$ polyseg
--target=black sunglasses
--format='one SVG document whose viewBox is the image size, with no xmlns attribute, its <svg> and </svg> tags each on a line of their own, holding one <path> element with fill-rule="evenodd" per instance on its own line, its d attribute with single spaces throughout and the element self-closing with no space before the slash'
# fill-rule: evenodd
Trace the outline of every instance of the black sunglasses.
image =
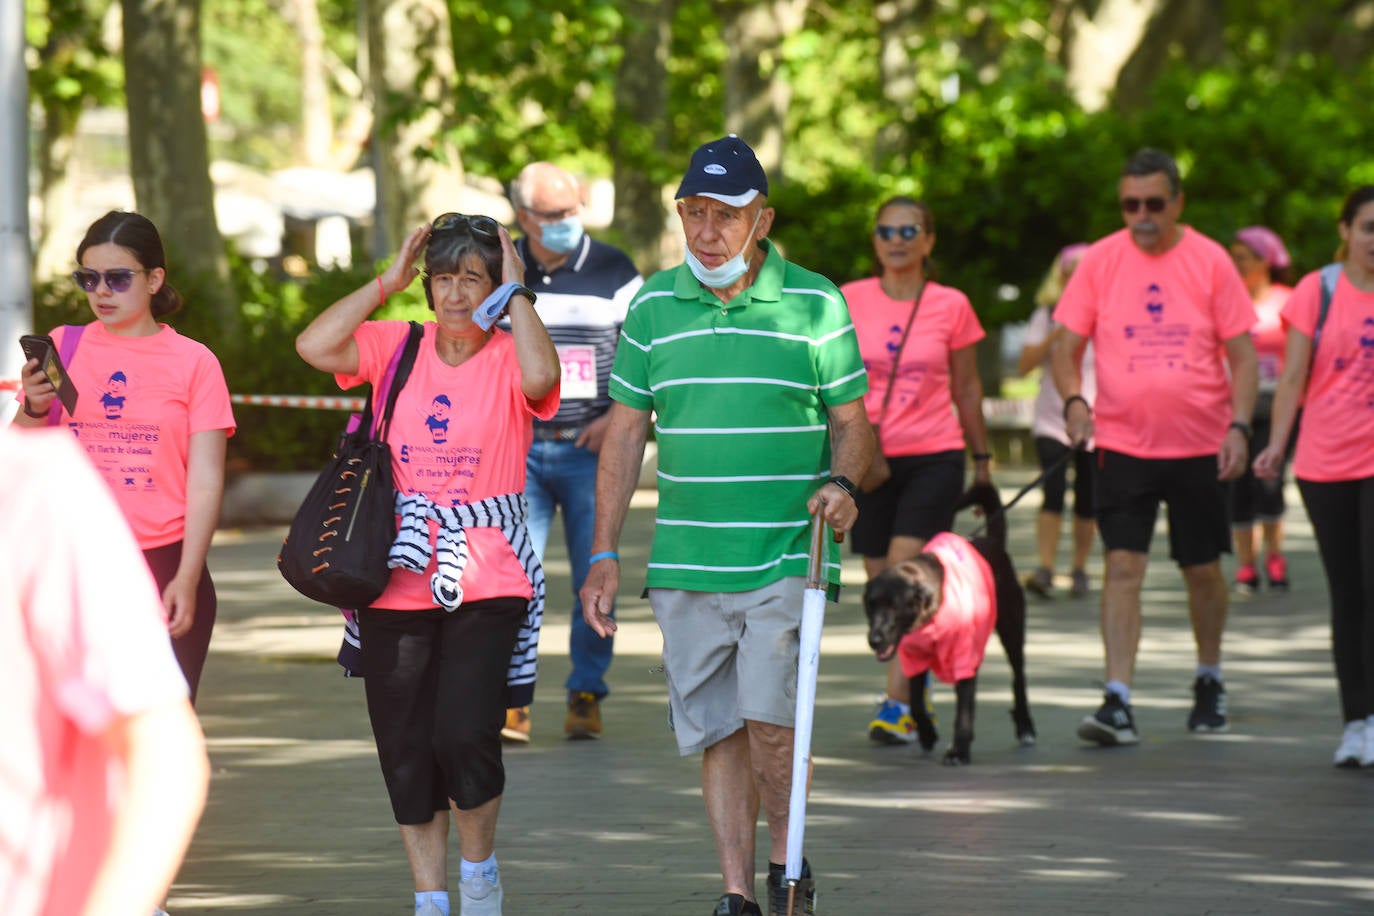
<svg viewBox="0 0 1374 916">
<path fill-rule="evenodd" d="M 1134 197 L 1126 197 L 1121 199 L 1120 204 L 1123 211 L 1127 213 L 1137 213 L 1143 204 L 1146 210 L 1151 213 L 1161 213 L 1169 203 L 1165 197 L 1153 196 L 1142 199 Z"/>
<path fill-rule="evenodd" d="M 880 225 L 875 226 L 875 235 L 885 241 L 891 240 L 894 235 L 899 235 L 904 240 L 910 241 L 918 236 L 922 230 L 922 226 L 911 224 L 898 226 Z"/>
<path fill-rule="evenodd" d="M 499 240 L 499 225 L 493 218 L 483 215 L 472 216 L 456 213 L 445 213 L 436 218 L 432 224 L 432 232 L 466 229 L 473 234 Z"/>
<path fill-rule="evenodd" d="M 72 277 L 81 289 L 87 292 L 95 292 L 98 288 L 102 278 L 112 292 L 123 293 L 129 289 L 136 274 L 147 273 L 146 269 L 139 270 L 124 268 L 117 268 L 102 272 L 91 269 L 82 268 L 74 271 Z"/>
</svg>

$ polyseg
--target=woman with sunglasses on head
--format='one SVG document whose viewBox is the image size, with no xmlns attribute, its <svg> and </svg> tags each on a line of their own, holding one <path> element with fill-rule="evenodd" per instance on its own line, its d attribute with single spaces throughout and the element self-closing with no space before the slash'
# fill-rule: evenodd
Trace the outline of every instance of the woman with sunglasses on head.
<svg viewBox="0 0 1374 916">
<path fill-rule="evenodd" d="M 872 240 L 879 275 L 843 285 L 871 386 L 865 398 L 868 418 L 879 434 L 879 448 L 892 473 L 885 483 L 858 496 L 859 518 L 853 530 L 853 550 L 862 556 L 868 577 L 919 554 L 931 537 L 952 527 L 956 502 L 964 490 L 965 448 L 971 448 L 975 483 L 990 483 L 990 454 L 982 410 L 983 389 L 977 372 L 975 345 L 985 334 L 965 294 L 931 280 L 928 260 L 936 239 L 933 215 L 925 203 L 899 195 L 879 206 Z M 908 744 L 916 741 L 916 722 L 910 713 L 913 698 L 929 707 L 928 675 L 914 684 L 904 676 L 897 658 L 888 663 L 886 694 L 869 726 L 870 739 L 882 744 Z M 923 736 L 923 745 L 933 744 L 933 736 Z"/>
<path fill-rule="evenodd" d="M 1365 185 L 1349 193 L 1339 215 L 1338 276 L 1321 269 L 1302 277 L 1280 312 L 1288 331 L 1284 367 L 1275 390 L 1269 442 L 1253 461 L 1254 474 L 1262 479 L 1276 480 L 1286 459 L 1287 445 L 1301 405 L 1302 415 L 1293 458 L 1293 472 L 1314 532 L 1329 588 L 1333 654 L 1344 730 L 1332 763 L 1338 767 L 1374 767 L 1374 545 L 1374 389 L 1374 337 L 1368 329 L 1374 309 L 1374 185 Z"/>
<path fill-rule="evenodd" d="M 545 585 L 525 527 L 525 458 L 533 440 L 532 420 L 551 418 L 558 409 L 561 369 L 557 352 L 534 307 L 534 295 L 521 285 L 525 269 L 505 229 L 488 217 L 447 214 L 409 233 L 394 261 L 380 276 L 327 308 L 297 338 L 297 351 L 311 366 L 334 375 L 345 389 L 367 381 L 377 390 L 392 356 L 408 337 L 408 322 L 369 320 L 389 294 L 404 290 L 420 272 L 414 264 L 423 255 L 424 289 L 435 320 L 427 322 L 413 368 L 398 395 L 389 432 L 400 533 L 391 553 L 392 576 L 380 598 L 358 614 L 368 709 L 383 773 L 412 872 L 417 916 L 450 914 L 446 853 L 451 811 L 461 850 L 460 890 L 463 916 L 501 914 L 503 892 L 493 848 L 505 780 L 500 735 L 508 708 L 529 705 L 533 690 L 534 654 Z M 508 311 L 510 332 L 494 325 Z M 435 436 L 435 419 L 443 420 L 443 436 Z"/>
<path fill-rule="evenodd" d="M 75 281 L 84 290 L 95 320 L 84 326 L 61 326 L 50 333 L 60 352 L 73 347 L 65 369 L 78 396 L 75 415 L 67 416 L 50 381 L 32 359 L 23 368 L 23 406 L 15 424 L 32 427 L 63 423 L 72 429 L 115 495 L 161 591 L 174 652 L 186 679 L 194 702 L 217 611 L 217 598 L 205 561 L 220 511 L 227 437 L 236 430 L 228 391 L 220 364 L 208 348 L 158 321 L 182 307 L 182 299 L 168 281 L 164 247 L 154 224 L 139 213 L 111 211 L 93 223 L 78 246 Z"/>
<path fill-rule="evenodd" d="M 1259 320 L 1250 331 L 1258 357 L 1259 389 L 1252 421 L 1251 451 L 1257 455 L 1269 442 L 1273 395 L 1283 367 L 1286 330 L 1279 314 L 1291 293 L 1291 262 L 1284 243 L 1276 233 L 1264 226 L 1250 226 L 1237 231 L 1228 248 L 1253 302 Z M 1238 566 L 1233 584 L 1239 594 L 1254 594 L 1259 586 L 1254 527 L 1259 521 L 1265 553 L 1265 573 L 1270 590 L 1285 591 L 1289 588 L 1286 561 L 1282 552 L 1282 521 L 1286 509 L 1283 491 L 1283 466 L 1274 479 L 1261 480 L 1249 469 L 1231 485 L 1231 522 Z"/>
</svg>

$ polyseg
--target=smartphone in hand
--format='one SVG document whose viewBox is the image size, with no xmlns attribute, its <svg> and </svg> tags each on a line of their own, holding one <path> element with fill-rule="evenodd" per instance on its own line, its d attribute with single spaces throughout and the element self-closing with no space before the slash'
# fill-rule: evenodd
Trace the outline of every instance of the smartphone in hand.
<svg viewBox="0 0 1374 916">
<path fill-rule="evenodd" d="M 27 359 L 38 359 L 40 367 L 55 389 L 57 396 L 69 415 L 74 415 L 78 393 L 67 374 L 62 364 L 56 346 L 49 335 L 23 335 L 20 339 L 20 344 Z"/>
</svg>

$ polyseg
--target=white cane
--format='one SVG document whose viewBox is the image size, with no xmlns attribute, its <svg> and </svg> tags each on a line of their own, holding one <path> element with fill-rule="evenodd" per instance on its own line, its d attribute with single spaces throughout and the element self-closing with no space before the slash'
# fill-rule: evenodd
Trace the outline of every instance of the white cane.
<svg viewBox="0 0 1374 916">
<path fill-rule="evenodd" d="M 822 514 L 818 512 L 813 518 L 808 572 L 804 594 L 800 629 L 792 776 L 789 809 L 786 858 L 784 874 L 789 886 L 787 916 L 793 916 L 798 882 L 801 876 L 808 784 L 810 769 L 810 751 L 818 670 L 819 650 L 827 593 L 825 526 Z"/>
</svg>

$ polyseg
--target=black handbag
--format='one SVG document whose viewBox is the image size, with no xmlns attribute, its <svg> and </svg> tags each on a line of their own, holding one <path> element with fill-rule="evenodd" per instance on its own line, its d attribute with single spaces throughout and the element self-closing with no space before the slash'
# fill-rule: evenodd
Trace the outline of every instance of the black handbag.
<svg viewBox="0 0 1374 916">
<path fill-rule="evenodd" d="M 285 580 L 304 597 L 337 607 L 355 609 L 369 607 L 383 591 L 389 579 L 388 554 L 396 537 L 395 504 L 390 449 L 385 440 L 396 400 L 412 369 L 424 327 L 412 321 L 407 339 L 393 357 L 381 387 L 368 398 L 362 414 L 351 419 L 328 465 L 324 468 L 294 516 L 278 556 L 278 568 Z M 374 429 L 373 400 L 383 402 Z"/>
</svg>

